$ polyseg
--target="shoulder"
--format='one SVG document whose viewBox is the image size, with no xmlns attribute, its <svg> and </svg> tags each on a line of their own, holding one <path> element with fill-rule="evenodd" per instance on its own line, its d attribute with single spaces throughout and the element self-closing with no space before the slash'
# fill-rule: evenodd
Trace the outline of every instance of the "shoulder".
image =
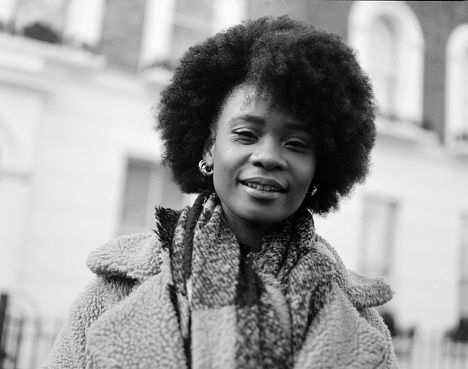
<svg viewBox="0 0 468 369">
<path fill-rule="evenodd" d="M 135 285 L 135 281 L 127 278 L 119 277 L 109 277 L 97 276 L 76 298 L 71 307 L 66 322 L 60 331 L 50 352 L 44 363 L 42 364 L 41 369 L 64 369 L 96 367 L 93 363 L 93 359 L 85 346 L 87 332 L 90 327 L 101 315 L 127 297 L 131 292 Z"/>
<path fill-rule="evenodd" d="M 386 350 L 384 362 L 383 369 L 390 369 L 397 368 L 397 361 L 393 347 L 392 337 L 391 336 L 389 330 L 378 311 L 374 308 L 365 308 L 360 310 L 359 311 L 360 315 L 370 324 L 380 332 L 384 336 L 386 345 Z"/>
<path fill-rule="evenodd" d="M 316 234 L 313 241 L 313 249 L 325 257 L 332 266 L 334 271 L 334 276 L 339 286 L 346 294 L 356 308 L 364 308 L 382 305 L 391 300 L 393 292 L 386 278 L 380 277 L 369 277 L 354 272 L 347 268 L 334 248 L 323 238 Z"/>
<path fill-rule="evenodd" d="M 110 307 L 115 305 L 128 296 L 137 283 L 132 279 L 115 276 L 97 276 L 92 282 L 87 285 L 83 292 L 78 295 L 71 307 L 70 312 L 70 317 L 74 322 L 79 322 L 81 326 L 87 327 L 105 311 Z"/>
<path fill-rule="evenodd" d="M 144 280 L 151 276 L 159 273 L 162 262 L 161 254 L 162 250 L 162 246 L 161 241 L 155 232 L 148 232 L 139 234 L 121 236 L 96 249 L 88 256 L 87 263 L 88 268 L 96 274 L 107 277 L 118 276 L 138 280 Z"/>
<path fill-rule="evenodd" d="M 155 230 L 143 233 L 121 236 L 102 246 L 94 250 L 89 256 L 87 260 L 87 265 L 89 269 L 98 275 L 109 277 L 112 276 L 120 276 L 139 281 L 143 281 L 155 275 L 160 273 L 164 258 L 164 254 L 167 253 L 173 237 L 174 231 L 180 212 L 160 207 L 156 207 L 156 220 L 157 226 Z"/>
</svg>

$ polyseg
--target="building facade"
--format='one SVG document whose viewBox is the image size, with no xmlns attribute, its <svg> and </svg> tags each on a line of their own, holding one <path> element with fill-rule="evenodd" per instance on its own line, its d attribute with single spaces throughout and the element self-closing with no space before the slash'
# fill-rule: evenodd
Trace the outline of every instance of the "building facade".
<svg viewBox="0 0 468 369">
<path fill-rule="evenodd" d="M 468 87 L 468 7 L 465 2 L 385 2 L 281 0 L 140 0 L 132 2 L 121 0 L 58 0 L 54 1 L 0 0 L 0 289 L 10 295 L 11 305 L 28 316 L 63 319 L 74 297 L 93 278 L 84 264 L 89 251 L 119 235 L 154 228 L 152 207 L 157 203 L 180 208 L 194 198 L 180 193 L 170 181 L 170 174 L 161 166 L 159 142 L 152 128 L 158 96 L 185 49 L 217 31 L 246 18 L 286 14 L 336 33 L 357 50 L 358 57 L 372 80 L 379 105 L 377 121 L 378 135 L 371 174 L 366 184 L 356 189 L 352 198 L 344 201 L 339 211 L 324 218 L 316 218 L 317 231 L 336 248 L 349 268 L 369 274 L 388 276 L 396 292 L 393 300 L 382 310 L 392 313 L 398 326 L 446 332 L 468 315 Z M 51 44 L 37 25 L 53 30 L 59 41 Z"/>
</svg>

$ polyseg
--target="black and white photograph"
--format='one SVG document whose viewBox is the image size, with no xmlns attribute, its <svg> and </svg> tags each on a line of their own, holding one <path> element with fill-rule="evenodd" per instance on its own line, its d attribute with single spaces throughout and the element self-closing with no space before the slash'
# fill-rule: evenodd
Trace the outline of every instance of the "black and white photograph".
<svg viewBox="0 0 468 369">
<path fill-rule="evenodd" d="M 0 369 L 468 369 L 468 2 L 462 1 L 169 0 L 0 0 Z"/>
</svg>

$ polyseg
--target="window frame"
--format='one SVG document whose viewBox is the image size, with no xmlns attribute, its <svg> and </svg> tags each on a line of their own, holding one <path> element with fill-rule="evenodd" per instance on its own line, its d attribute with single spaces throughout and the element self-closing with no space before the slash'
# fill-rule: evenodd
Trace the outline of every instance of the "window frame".
<svg viewBox="0 0 468 369">
<path fill-rule="evenodd" d="M 395 246 L 396 227 L 398 219 L 399 203 L 396 199 L 388 196 L 371 193 L 367 193 L 363 198 L 361 234 L 359 265 L 359 271 L 366 275 L 391 277 L 392 273 L 392 263 Z M 380 241 L 373 243 L 372 233 L 373 229 L 371 221 L 379 220 L 382 223 L 380 228 L 383 230 Z M 382 211 L 383 216 L 378 220 L 373 210 Z"/>
<path fill-rule="evenodd" d="M 388 29 L 393 39 L 392 41 L 395 45 L 390 45 L 390 52 L 394 52 L 394 60 L 388 65 L 381 64 L 373 58 L 369 62 L 370 75 L 376 79 L 380 77 L 390 81 L 391 87 L 391 91 L 387 96 L 389 101 L 388 104 L 391 108 L 387 109 L 382 109 L 383 115 L 388 115 L 393 113 L 396 108 L 396 103 L 395 98 L 397 93 L 398 81 L 398 66 L 400 57 L 398 48 L 399 38 L 401 36 L 397 31 L 397 27 L 393 24 L 392 20 L 384 16 L 382 16 L 375 19 L 374 23 L 371 26 L 372 31 L 370 34 L 375 38 L 376 28 L 379 24 Z M 375 45 L 375 39 L 369 38 L 370 48 L 374 49 Z M 388 105 L 381 101 L 380 101 L 381 107 Z M 374 80 L 374 87 L 378 83 Z M 385 87 L 389 87 L 387 83 Z"/>
<path fill-rule="evenodd" d="M 445 142 L 448 147 L 460 153 L 468 154 L 468 108 L 465 106 L 468 101 L 468 89 L 464 83 L 468 78 L 468 23 L 458 26 L 452 31 L 447 42 L 446 61 L 446 66 L 447 70 L 446 77 L 446 91 Z M 465 139 L 460 141 L 456 138 L 465 131 Z"/>
<path fill-rule="evenodd" d="M 381 115 L 377 117 L 377 128 L 381 131 L 385 130 L 385 126 L 399 121 L 401 128 L 406 127 L 422 129 L 423 115 L 423 94 L 424 58 L 425 44 L 422 30 L 419 20 L 409 5 L 404 2 L 364 2 L 356 1 L 351 8 L 349 16 L 348 29 L 348 40 L 351 46 L 357 50 L 359 59 L 362 66 L 368 73 L 371 69 L 370 63 L 372 51 L 369 47 L 369 39 L 372 25 L 381 18 L 389 19 L 395 27 L 398 34 L 406 36 L 400 38 L 397 46 L 400 60 L 405 60 L 397 65 L 397 80 L 395 110 L 392 117 L 385 117 Z"/>
<path fill-rule="evenodd" d="M 459 263 L 459 290 L 460 294 L 459 301 L 459 312 L 460 318 L 468 318 L 468 210 L 466 211 L 462 211 L 460 215 L 460 230 Z"/>
<path fill-rule="evenodd" d="M 128 156 L 125 160 L 122 179 L 123 184 L 122 186 L 120 206 L 117 221 L 117 235 L 147 232 L 155 228 L 156 223 L 153 210 L 154 206 L 170 207 L 176 210 L 180 210 L 183 206 L 187 205 L 191 198 L 177 189 L 179 197 L 175 204 L 164 204 L 164 199 L 168 199 L 165 190 L 167 185 L 176 186 L 172 181 L 170 171 L 166 168 L 158 161 L 132 156 Z M 125 215 L 128 190 L 128 183 L 129 169 L 132 163 L 149 167 L 149 181 L 147 189 L 144 212 L 145 212 L 143 224 L 138 224 L 125 223 Z M 155 197 L 155 200 L 150 200 Z"/>
</svg>

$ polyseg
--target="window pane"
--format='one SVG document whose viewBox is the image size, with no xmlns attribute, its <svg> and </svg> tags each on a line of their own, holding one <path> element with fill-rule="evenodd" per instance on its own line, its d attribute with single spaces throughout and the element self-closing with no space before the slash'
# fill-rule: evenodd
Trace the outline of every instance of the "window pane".
<svg viewBox="0 0 468 369">
<path fill-rule="evenodd" d="M 176 65 L 178 60 L 188 48 L 199 42 L 204 41 L 207 37 L 211 35 L 212 29 L 213 10 L 214 2 L 211 0 L 176 0 L 176 9 L 172 35 L 171 59 Z"/>
<path fill-rule="evenodd" d="M 17 26 L 23 26 L 38 21 L 45 22 L 59 30 L 63 27 L 63 22 L 65 21 L 65 17 L 69 4 L 69 0 L 16 0 L 14 8 L 14 20 Z"/>
<path fill-rule="evenodd" d="M 163 197 L 161 203 L 161 205 L 175 209 L 179 209 L 181 205 L 181 202 L 183 195 L 176 184 L 172 182 L 170 172 L 166 169 L 163 184 Z"/>
<path fill-rule="evenodd" d="M 361 271 L 366 274 L 374 276 L 390 276 L 391 261 L 393 245 L 396 212 L 397 206 L 396 202 L 391 199 L 375 196 L 368 195 L 364 201 L 363 222 L 362 226 L 363 232 L 362 231 Z"/>
<path fill-rule="evenodd" d="M 154 211 L 154 206 L 161 206 L 178 210 L 180 209 L 183 195 L 176 185 L 171 182 L 170 171 L 159 163 L 153 163 L 152 168 L 152 174 L 149 191 L 149 199 L 146 208 L 146 225 L 147 229 L 154 228 L 155 224 Z"/>
<path fill-rule="evenodd" d="M 173 32 L 172 55 L 173 60 L 178 60 L 188 49 L 190 47 L 197 43 L 201 42 L 206 39 L 209 35 L 207 32 L 192 28 L 189 27 L 185 24 L 180 25 L 178 24 L 174 24 Z"/>
<path fill-rule="evenodd" d="M 390 115 L 391 113 L 395 113 L 395 104 L 396 82 L 392 75 L 387 74 L 383 73 L 383 74 L 374 73 L 373 78 L 372 76 L 374 90 L 378 101 L 380 111 L 385 115 Z"/>
<path fill-rule="evenodd" d="M 464 120 L 465 124 L 463 128 L 465 132 L 468 132 L 468 50 L 467 48 L 465 55 L 463 72 L 464 72 L 463 78 L 464 82 L 464 92 L 463 96 L 464 100 L 464 105 L 465 109 L 463 113 L 464 113 Z"/>
<path fill-rule="evenodd" d="M 468 213 L 463 213 L 461 217 L 461 228 L 460 251 L 460 313 L 461 317 L 468 317 Z"/>
<path fill-rule="evenodd" d="M 126 179 L 121 219 L 117 235 L 145 232 L 155 228 L 156 224 L 154 214 L 155 212 L 154 207 L 159 205 L 177 210 L 181 208 L 183 204 L 184 195 L 171 180 L 170 171 L 164 167 L 159 163 L 149 161 L 134 159 L 129 159 L 127 165 Z"/>
<path fill-rule="evenodd" d="M 177 0 L 176 9 L 176 13 L 197 18 L 202 20 L 211 21 L 212 18 L 213 6 L 214 3 L 213 0 L 199 0 L 195 1 L 191 0 Z"/>
<path fill-rule="evenodd" d="M 144 226 L 146 222 L 146 205 L 148 201 L 148 194 L 151 172 L 151 164 L 146 162 L 141 161 L 129 160 L 128 164 L 125 188 L 124 203 L 122 217 L 122 221 L 123 225 L 138 226 Z"/>
<path fill-rule="evenodd" d="M 397 74 L 397 35 L 393 26 L 386 18 L 379 18 L 373 25 L 370 37 L 371 63 L 372 67 L 370 73 L 375 90 L 380 109 L 384 114 L 395 113 L 395 101 Z"/>
<path fill-rule="evenodd" d="M 386 67 L 390 69 L 394 68 L 396 60 L 396 33 L 391 23 L 387 20 L 381 17 L 374 25 L 372 28 L 371 40 L 373 53 L 372 54 L 373 61 L 379 64 L 383 67 Z"/>
</svg>

